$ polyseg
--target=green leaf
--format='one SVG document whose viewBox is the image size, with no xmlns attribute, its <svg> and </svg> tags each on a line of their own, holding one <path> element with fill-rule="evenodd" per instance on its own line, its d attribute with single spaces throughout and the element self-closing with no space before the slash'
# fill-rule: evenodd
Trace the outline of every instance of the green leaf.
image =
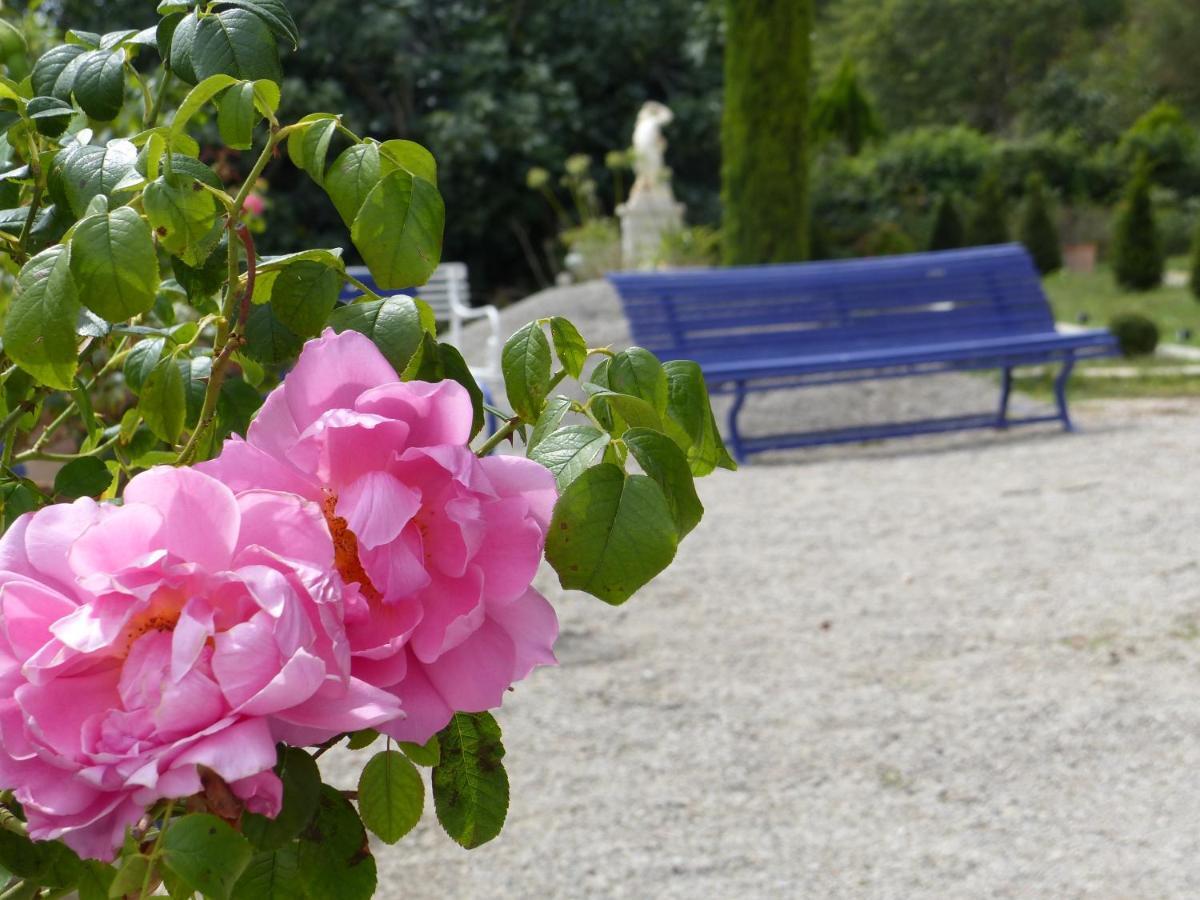
<svg viewBox="0 0 1200 900">
<path fill-rule="evenodd" d="M 560 493 L 585 470 L 609 442 L 610 436 L 591 425 L 581 424 L 566 426 L 548 435 L 529 451 L 529 457 L 549 469 L 555 476 Z"/>
<path fill-rule="evenodd" d="M 624 433 L 622 438 L 644 472 L 657 483 L 665 495 L 681 539 L 699 523 L 703 514 L 703 507 L 696 493 L 693 476 L 684 453 L 670 437 L 659 432 L 643 428 L 631 428 Z"/>
<path fill-rule="evenodd" d="M 530 322 L 508 338 L 502 350 L 502 368 L 509 402 L 516 414 L 527 422 L 535 423 L 540 414 L 548 393 L 551 377 L 551 358 L 550 345 L 538 322 Z"/>
<path fill-rule="evenodd" d="M 248 316 L 245 328 L 245 335 L 247 342 L 245 352 L 250 358 L 265 364 L 274 364 L 292 359 L 299 353 L 303 345 L 303 340 L 279 320 L 270 304 L 255 305 Z"/>
<path fill-rule="evenodd" d="M 421 178 L 435 186 L 438 182 L 436 159 L 423 145 L 407 140 L 390 140 L 378 145 L 381 156 L 382 172 L 385 175 L 397 168 L 402 169 L 417 178 Z"/>
<path fill-rule="evenodd" d="M 738 467 L 726 450 L 713 416 L 704 377 L 698 364 L 687 359 L 666 362 L 663 367 L 668 379 L 668 396 L 667 415 L 671 435 L 685 452 L 693 475 L 703 477 L 718 467 L 734 470 Z"/>
<path fill-rule="evenodd" d="M 72 87 L 76 101 L 88 116 L 99 121 L 110 121 L 118 116 L 124 100 L 124 51 L 108 49 L 88 52 L 78 59 L 78 67 Z"/>
<path fill-rule="evenodd" d="M 473 415 L 472 426 L 468 440 L 472 440 L 482 429 L 485 422 L 484 400 L 483 393 L 458 349 L 451 344 L 435 342 L 428 336 L 425 340 L 434 344 L 433 350 L 429 355 L 429 359 L 433 364 L 428 367 L 422 366 L 421 374 L 415 377 L 430 381 L 450 380 L 458 382 L 466 389 L 472 401 Z"/>
<path fill-rule="evenodd" d="M 112 481 L 112 477 L 103 461 L 94 457 L 85 457 L 68 462 L 56 475 L 54 482 L 54 494 L 61 498 L 71 500 L 86 496 L 96 497 L 103 493 Z"/>
<path fill-rule="evenodd" d="M 226 237 L 223 236 L 205 262 L 197 267 L 189 266 L 178 257 L 171 257 L 171 268 L 191 305 L 202 309 L 205 301 L 211 298 L 224 284 L 228 276 L 227 249 Z"/>
<path fill-rule="evenodd" d="M 159 283 L 158 262 L 150 226 L 144 219 L 127 206 L 110 213 L 90 216 L 79 222 L 71 241 L 71 270 L 83 301 L 92 311 L 111 322 L 120 322 L 146 312 L 153 307 Z"/>
<path fill-rule="evenodd" d="M 231 433 L 245 435 L 251 421 L 263 403 L 263 398 L 257 390 L 241 377 L 227 376 L 221 386 L 217 407 L 223 437 Z"/>
<path fill-rule="evenodd" d="M 369 728 L 352 733 L 347 742 L 347 748 L 351 750 L 357 750 L 366 748 L 376 741 L 381 736 L 378 731 Z"/>
<path fill-rule="evenodd" d="M 189 84 L 194 84 L 200 80 L 196 72 L 194 61 L 195 42 L 200 22 L 198 9 L 194 9 L 183 17 L 174 28 L 170 36 L 169 65 L 172 72 Z M 172 18 L 164 18 L 162 24 L 168 23 Z M 162 45 L 162 39 L 166 35 L 160 35 L 160 49 Z"/>
<path fill-rule="evenodd" d="M 62 390 L 71 390 L 78 362 L 75 326 L 80 312 L 77 290 L 70 272 L 70 255 L 68 247 L 59 245 L 47 249 L 27 262 L 18 273 L 14 294 L 4 324 L 4 350 L 14 362 L 45 385 Z"/>
<path fill-rule="evenodd" d="M 222 73 L 246 80 L 266 79 L 277 83 L 282 80 L 276 40 L 270 28 L 262 18 L 244 9 L 234 8 L 204 16 L 199 22 L 191 49 L 191 60 L 196 76 L 202 80 L 214 74 Z"/>
<path fill-rule="evenodd" d="M 186 423 L 187 401 L 186 383 L 190 373 L 190 365 L 186 358 L 167 356 L 157 362 L 142 386 L 139 408 L 146 424 L 157 437 L 170 444 L 176 443 Z"/>
<path fill-rule="evenodd" d="M 563 367 L 572 378 L 580 379 L 587 357 L 587 346 L 581 335 L 572 323 L 563 317 L 555 316 L 550 319 L 550 327 L 555 351 Z"/>
<path fill-rule="evenodd" d="M 124 29 L 105 33 L 101 38 L 99 45 L 100 49 L 107 50 L 114 50 L 124 46 L 129 43 L 135 42 L 135 38 L 141 33 L 136 29 Z"/>
<path fill-rule="evenodd" d="M 501 761 L 504 755 L 501 731 L 495 720 L 488 712 L 478 713 L 456 713 L 449 724 L 437 735 L 442 757 L 433 770 L 432 782 L 436 813 L 440 824 L 451 838 L 467 849 L 473 849 L 495 838 L 501 831 L 507 814 L 509 795 L 508 777 Z"/>
<path fill-rule="evenodd" d="M 250 813 L 243 813 L 243 832 L 256 848 L 267 851 L 279 849 L 290 843 L 311 821 L 316 811 L 321 788 L 321 775 L 311 755 L 299 748 L 282 748 L 276 770 L 283 783 L 283 802 L 279 815 L 274 819 Z"/>
<path fill-rule="evenodd" d="M 254 856 L 234 886 L 231 900 L 296 900 L 306 895 L 300 878 L 297 848 L 290 846 L 273 851 L 260 853 Z"/>
<path fill-rule="evenodd" d="M 627 427 L 645 427 L 657 430 L 664 429 L 662 418 L 649 401 L 636 396 L 620 393 L 585 382 L 584 389 L 592 400 L 594 408 L 603 407 L 606 411 L 606 415 L 600 418 L 607 424 L 611 421 L 610 433 L 619 437 Z"/>
<path fill-rule="evenodd" d="M 357 812 L 347 799 L 337 789 L 322 784 L 316 815 L 302 833 L 298 847 L 300 876 L 310 900 L 322 900 L 335 897 L 339 900 L 371 900 L 377 883 L 376 864 L 370 850 L 365 830 Z"/>
<path fill-rule="evenodd" d="M 166 342 L 164 338 L 159 337 L 141 340 L 133 346 L 125 360 L 123 370 L 126 385 L 135 393 L 140 393 L 145 382 L 160 359 Z"/>
<path fill-rule="evenodd" d="M 79 879 L 77 887 L 79 900 L 108 900 L 110 888 L 115 878 L 116 872 L 113 867 L 99 861 L 89 859 L 84 860 L 79 870 Z"/>
<path fill-rule="evenodd" d="M 319 262 L 326 266 L 335 268 L 340 271 L 344 270 L 341 247 L 330 249 L 310 249 L 281 255 L 260 257 L 257 267 L 257 274 L 261 276 L 266 273 L 281 270 L 298 261 L 305 260 Z"/>
<path fill-rule="evenodd" d="M 302 260 L 285 267 L 277 276 L 271 289 L 271 305 L 278 320 L 300 338 L 313 337 L 319 334 L 326 323 L 337 301 L 342 285 L 342 277 L 339 271 L 320 262 Z"/>
<path fill-rule="evenodd" d="M 326 114 L 315 114 L 300 121 L 307 126 L 289 134 L 287 145 L 289 157 L 293 164 L 307 172 L 317 184 L 323 184 L 329 146 L 338 125 L 337 119 Z"/>
<path fill-rule="evenodd" d="M 272 115 L 277 111 L 281 101 L 281 93 L 279 85 L 272 81 L 265 79 L 259 79 L 252 82 L 254 91 L 254 101 L 256 107 L 264 118 L 271 119 Z"/>
<path fill-rule="evenodd" d="M 656 482 L 644 475 L 627 475 L 612 463 L 603 463 L 587 470 L 568 486 L 556 504 L 546 544 L 546 557 L 559 576 L 563 588 L 583 590 L 613 605 L 621 604 L 668 565 L 674 557 L 677 544 L 676 525 L 663 492 Z"/>
<path fill-rule="evenodd" d="M 638 397 L 648 402 L 660 416 L 667 411 L 669 389 L 667 375 L 658 359 L 650 352 L 638 347 L 632 347 L 615 355 L 609 362 L 607 373 L 608 385 L 613 391 Z"/>
<path fill-rule="evenodd" d="M 433 735 L 424 745 L 401 741 L 397 743 L 401 751 L 417 765 L 428 767 L 435 766 L 439 763 L 441 756 L 437 735 Z"/>
<path fill-rule="evenodd" d="M 571 402 L 569 398 L 560 395 L 549 399 L 542 413 L 537 420 L 526 447 L 527 453 L 532 453 L 539 443 L 558 427 L 564 417 L 570 410 Z"/>
<path fill-rule="evenodd" d="M 72 213 L 77 217 L 85 216 L 88 205 L 95 196 L 103 195 L 111 200 L 132 193 L 118 188 L 119 183 L 136 169 L 138 150 L 129 140 L 110 140 L 104 147 L 85 145 L 73 145 L 61 151 L 55 158 L 54 166 L 60 173 L 63 193 Z"/>
<path fill-rule="evenodd" d="M 146 878 L 146 874 L 151 865 L 151 860 L 146 856 L 140 854 L 128 855 L 122 859 L 113 879 L 110 884 L 107 896 L 113 900 L 119 900 L 128 896 L 137 896 L 140 892 Z"/>
<path fill-rule="evenodd" d="M 245 838 L 220 819 L 210 814 L 191 814 L 178 819 L 167 828 L 162 843 L 162 863 L 190 888 L 216 900 L 228 900 L 234 885 L 250 862 L 252 850 Z"/>
<path fill-rule="evenodd" d="M 255 84 L 248 82 L 244 82 L 228 88 L 219 100 L 218 127 L 223 141 L 230 147 L 236 149 L 250 149 L 253 144 L 253 130 L 259 118 L 255 100 Z"/>
<path fill-rule="evenodd" d="M 50 49 L 37 60 L 31 72 L 31 85 L 36 96 L 52 96 L 64 101 L 69 101 L 74 78 L 78 68 L 77 60 L 89 51 L 85 47 L 73 44 L 63 44 Z"/>
<path fill-rule="evenodd" d="M 198 423 L 211 374 L 212 356 L 203 355 L 185 360 L 187 365 L 180 370 L 184 377 L 185 397 L 185 427 L 191 427 Z"/>
<path fill-rule="evenodd" d="M 75 111 L 70 104 L 53 97 L 34 97 L 29 102 L 26 109 L 28 117 L 34 122 L 35 127 L 40 134 L 53 138 L 59 136 L 66 130 Z"/>
<path fill-rule="evenodd" d="M 292 16 L 286 5 L 280 0 L 219 0 L 217 7 L 238 7 L 253 12 L 264 20 L 279 39 L 290 45 L 293 50 L 299 47 L 299 32 Z"/>
<path fill-rule="evenodd" d="M 221 229 L 216 198 L 201 188 L 196 179 L 183 175 L 174 175 L 159 178 L 147 185 L 143 194 L 144 209 L 159 242 L 167 252 L 180 257 L 189 266 L 199 266 L 205 261 L 220 239 Z"/>
<path fill-rule="evenodd" d="M 351 227 L 351 237 L 379 286 L 385 290 L 400 289 L 425 284 L 440 261 L 445 213 L 443 201 L 435 186 L 423 178 L 415 178 L 406 171 L 398 170 L 383 177 L 367 195 Z"/>
<path fill-rule="evenodd" d="M 237 79 L 227 74 L 215 74 L 206 78 L 188 92 L 172 119 L 170 130 L 172 134 L 184 133 L 191 118 L 219 93 L 238 83 Z"/>
<path fill-rule="evenodd" d="M 376 754 L 363 769 L 358 784 L 358 802 L 363 824 L 387 844 L 395 844 L 415 827 L 422 814 L 424 801 L 424 784 L 416 767 L 400 751 L 388 750 Z"/>
<path fill-rule="evenodd" d="M 330 318 L 330 324 L 338 334 L 348 329 L 357 331 L 370 338 L 399 374 L 404 371 L 421 346 L 423 337 L 434 333 L 433 313 L 423 301 L 397 294 L 388 298 L 343 306 L 335 310 Z"/>
<path fill-rule="evenodd" d="M 379 150 L 375 144 L 367 142 L 350 146 L 337 157 L 324 177 L 324 187 L 344 223 L 350 228 L 368 194 L 380 180 L 381 175 Z"/>
<path fill-rule="evenodd" d="M 37 509 L 40 505 L 40 496 L 23 483 L 7 482 L 0 488 L 3 492 L 4 529 L 8 529 L 19 516 L 27 512 Z M 0 834 L 0 860 L 7 868 L 12 869 L 8 862 L 4 861 L 4 844 L 9 842 L 10 838 Z"/>
</svg>

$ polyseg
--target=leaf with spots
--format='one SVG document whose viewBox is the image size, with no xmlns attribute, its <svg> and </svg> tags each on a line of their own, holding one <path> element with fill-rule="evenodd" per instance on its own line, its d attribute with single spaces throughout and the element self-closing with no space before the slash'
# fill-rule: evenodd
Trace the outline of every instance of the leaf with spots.
<svg viewBox="0 0 1200 900">
<path fill-rule="evenodd" d="M 456 713 L 447 727 L 437 735 L 442 757 L 433 770 L 432 783 L 437 818 L 448 835 L 463 847 L 473 849 L 495 838 L 503 828 L 509 804 L 509 784 L 507 774 L 501 761 L 505 754 L 500 727 L 489 713 Z"/>
<path fill-rule="evenodd" d="M 369 846 L 366 832 L 357 812 L 349 801 L 336 788 L 322 784 L 316 815 L 300 835 L 298 858 L 301 881 L 310 900 L 325 900 L 336 897 L 340 900 L 368 900 L 373 896 L 377 881 L 376 863 Z"/>
<path fill-rule="evenodd" d="M 235 884 L 251 860 L 252 849 L 248 841 L 222 820 L 210 814 L 190 814 L 172 823 L 166 830 L 162 843 L 162 859 L 164 866 L 188 887 L 215 900 L 228 900 Z"/>
</svg>

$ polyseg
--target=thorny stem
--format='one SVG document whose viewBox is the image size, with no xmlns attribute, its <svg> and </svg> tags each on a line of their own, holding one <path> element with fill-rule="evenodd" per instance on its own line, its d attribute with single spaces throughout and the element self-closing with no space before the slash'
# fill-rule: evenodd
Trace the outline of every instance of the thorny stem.
<svg viewBox="0 0 1200 900">
<path fill-rule="evenodd" d="M 36 140 L 31 136 L 28 149 L 29 154 L 28 164 L 34 180 L 34 189 L 27 216 L 22 226 L 18 242 L 19 261 L 23 262 L 27 256 L 28 241 L 37 215 L 40 209 L 44 190 L 43 178 Z"/>
<path fill-rule="evenodd" d="M 519 416 L 515 416 L 509 420 L 476 450 L 476 455 L 482 457 L 487 455 L 504 441 L 510 438 L 522 424 L 522 420 Z M 552 378 L 547 387 L 547 394 L 555 388 L 566 376 L 566 371 L 560 369 Z"/>
<path fill-rule="evenodd" d="M 350 736 L 350 732 L 339 734 L 318 745 L 316 749 L 312 754 L 312 758 L 316 760 L 342 740 Z"/>
</svg>

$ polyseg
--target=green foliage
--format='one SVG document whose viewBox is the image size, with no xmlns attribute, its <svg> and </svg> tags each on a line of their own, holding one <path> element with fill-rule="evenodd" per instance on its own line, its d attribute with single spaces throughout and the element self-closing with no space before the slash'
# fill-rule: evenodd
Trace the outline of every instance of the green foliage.
<svg viewBox="0 0 1200 900">
<path fill-rule="evenodd" d="M 812 125 L 814 140 L 831 139 L 839 140 L 851 156 L 855 156 L 869 143 L 883 137 L 884 131 L 874 106 L 861 84 L 853 60 L 847 56 L 843 61 L 833 81 L 818 92 L 813 102 Z"/>
<path fill-rule="evenodd" d="M 1128 185 L 1124 199 L 1117 212 L 1112 231 L 1113 247 L 1113 271 L 1118 284 L 1129 289 L 1143 291 L 1158 287 L 1162 283 L 1165 262 L 1157 227 L 1151 192 L 1148 166 L 1139 165 Z"/>
<path fill-rule="evenodd" d="M 1038 270 L 1044 275 L 1061 269 L 1063 262 L 1059 234 L 1049 204 L 1044 180 L 1038 173 L 1029 176 L 1025 201 L 1021 211 L 1019 238 L 1031 255 Z"/>
<path fill-rule="evenodd" d="M 918 248 L 916 242 L 900 225 L 894 222 L 882 222 L 874 226 L 857 244 L 858 256 L 882 256 L 903 254 L 915 252 Z"/>
<path fill-rule="evenodd" d="M 252 852 L 250 843 L 222 820 L 210 814 L 193 814 L 182 817 L 167 829 L 161 845 L 163 865 L 187 887 L 215 900 L 229 900 L 234 885 L 251 860 Z"/>
<path fill-rule="evenodd" d="M 394 844 L 415 827 L 423 812 L 424 784 L 415 765 L 400 751 L 387 750 L 375 755 L 362 770 L 358 786 L 360 812 L 364 825 L 387 844 Z"/>
<path fill-rule="evenodd" d="M 456 713 L 449 724 L 437 735 L 442 757 L 433 769 L 432 782 L 437 819 L 448 835 L 465 848 L 472 849 L 490 841 L 500 833 L 507 814 L 509 799 L 508 776 L 501 761 L 505 753 L 500 727 L 489 713 Z"/>
<path fill-rule="evenodd" d="M 1127 357 L 1136 357 L 1152 354 L 1157 347 L 1160 337 L 1159 329 L 1154 321 L 1139 313 L 1124 313 L 1113 318 L 1107 325 L 1118 341 L 1122 354 Z"/>
<path fill-rule="evenodd" d="M 726 265 L 784 262 L 805 259 L 809 248 L 808 129 L 809 112 L 808 93 L 812 20 L 811 0 L 726 0 L 725 94 L 721 132 L 722 150 L 723 258 Z"/>
<path fill-rule="evenodd" d="M 1118 146 L 1119 158 L 1126 169 L 1131 169 L 1143 161 L 1148 165 L 1151 180 L 1176 188 L 1200 188 L 1200 159 L 1197 154 L 1200 143 L 1196 129 L 1187 119 L 1178 107 L 1163 100 L 1143 114 L 1122 136 Z"/>
<path fill-rule="evenodd" d="M 938 200 L 927 249 L 934 251 L 961 248 L 965 242 L 965 228 L 952 195 L 943 193 Z"/>
<path fill-rule="evenodd" d="M 1008 203 L 997 171 L 993 169 L 985 173 L 977 189 L 976 198 L 967 227 L 966 241 L 968 245 L 975 246 L 1000 244 L 1008 242 L 1010 238 L 1008 223 Z"/>
<path fill-rule="evenodd" d="M 1196 229 L 1190 255 L 1189 280 L 1189 285 L 1192 292 L 1200 301 L 1200 224 Z"/>
</svg>

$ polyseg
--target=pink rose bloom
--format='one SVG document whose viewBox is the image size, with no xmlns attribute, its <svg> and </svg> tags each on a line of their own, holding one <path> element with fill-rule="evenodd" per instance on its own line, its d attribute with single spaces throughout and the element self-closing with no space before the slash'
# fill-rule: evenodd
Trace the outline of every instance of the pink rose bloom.
<svg viewBox="0 0 1200 900">
<path fill-rule="evenodd" d="M 456 713 L 498 708 L 508 687 L 540 664 L 552 664 L 558 622 L 549 603 L 529 586 L 539 564 L 556 493 L 553 475 L 538 463 L 512 456 L 476 457 L 468 446 L 473 409 L 466 389 L 454 382 L 403 382 L 368 337 L 349 331 L 338 336 L 328 329 L 321 338 L 308 343 L 284 383 L 269 395 L 246 437 L 228 440 L 218 458 L 199 467 L 237 489 L 262 488 L 293 492 L 322 505 L 334 538 L 338 572 L 356 589 L 347 593 L 345 618 L 355 676 L 398 695 L 406 716 L 379 729 L 397 739 L 425 742 Z"/>
<path fill-rule="evenodd" d="M 84 856 L 111 859 L 127 828 L 157 799 L 186 797 L 201 790 L 198 765 L 214 770 L 253 811 L 274 817 L 280 808 L 282 786 L 273 772 L 276 740 L 303 742 L 382 723 L 400 715 L 395 697 L 349 676 L 349 646 L 342 624 L 343 584 L 333 570 L 329 531 L 319 507 L 294 496 L 264 491 L 234 492 L 198 471 L 161 467 L 138 475 L 127 485 L 122 506 L 85 499 L 21 516 L 0 541 L 0 786 L 12 787 L 27 813 L 31 838 L 61 839 Z"/>
</svg>

